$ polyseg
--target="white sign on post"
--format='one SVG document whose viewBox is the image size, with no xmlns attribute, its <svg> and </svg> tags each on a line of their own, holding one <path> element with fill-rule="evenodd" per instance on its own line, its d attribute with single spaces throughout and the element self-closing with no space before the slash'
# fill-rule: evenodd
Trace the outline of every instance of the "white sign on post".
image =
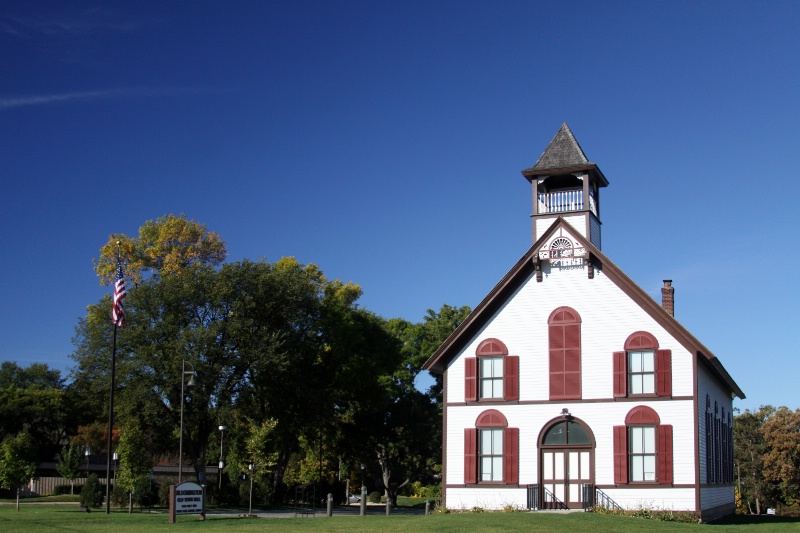
<svg viewBox="0 0 800 533">
<path fill-rule="evenodd" d="M 204 491 L 202 486 L 192 482 L 185 482 L 175 486 L 175 502 L 174 504 L 175 514 L 204 514 Z"/>
</svg>

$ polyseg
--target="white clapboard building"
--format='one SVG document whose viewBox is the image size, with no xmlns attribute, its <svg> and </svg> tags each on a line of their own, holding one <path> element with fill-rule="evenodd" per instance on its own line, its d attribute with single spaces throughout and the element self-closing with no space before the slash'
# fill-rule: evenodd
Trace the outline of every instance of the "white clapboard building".
<svg viewBox="0 0 800 533">
<path fill-rule="evenodd" d="M 450 509 L 588 508 L 597 505 L 695 512 L 705 520 L 734 512 L 732 399 L 745 396 L 717 358 L 674 318 L 674 287 L 665 279 L 660 306 L 601 252 L 601 192 L 609 183 L 596 164 L 589 161 L 567 125 L 563 125 L 535 165 L 521 173 L 531 184 L 533 245 L 424 365 L 426 369 L 443 375 L 443 505 Z"/>
</svg>

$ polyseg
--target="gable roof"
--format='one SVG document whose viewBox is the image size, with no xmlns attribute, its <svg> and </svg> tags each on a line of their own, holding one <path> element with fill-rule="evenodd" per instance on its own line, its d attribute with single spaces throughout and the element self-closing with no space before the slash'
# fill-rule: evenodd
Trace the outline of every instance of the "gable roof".
<svg viewBox="0 0 800 533">
<path fill-rule="evenodd" d="M 593 264 L 690 352 L 707 364 L 712 373 L 735 394 L 742 399 L 746 398 L 744 394 L 722 365 L 718 358 L 632 280 L 597 248 L 584 238 L 563 217 L 558 217 L 550 227 L 516 263 L 500 281 L 423 365 L 423 369 L 439 373 L 443 373 L 449 361 L 453 359 L 513 294 L 516 289 L 535 271 L 535 263 L 538 259 L 538 252 L 559 228 L 565 228 L 587 250 L 589 261 Z"/>
</svg>

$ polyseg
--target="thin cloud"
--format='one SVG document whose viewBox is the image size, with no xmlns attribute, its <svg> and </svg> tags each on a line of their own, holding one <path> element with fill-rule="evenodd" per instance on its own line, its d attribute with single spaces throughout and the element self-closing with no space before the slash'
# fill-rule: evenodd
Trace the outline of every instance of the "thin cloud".
<svg viewBox="0 0 800 533">
<path fill-rule="evenodd" d="M 139 24 L 129 20 L 121 20 L 119 16 L 112 11 L 100 8 L 86 10 L 78 14 L 65 14 L 60 16 L 35 13 L 0 17 L 0 32 L 20 37 L 80 35 L 98 32 L 134 32 L 139 28 Z"/>
<path fill-rule="evenodd" d="M 169 96 L 181 94 L 217 92 L 209 89 L 191 88 L 177 88 L 159 89 L 137 88 L 124 88 L 118 89 L 73 92 L 57 94 L 13 97 L 0 97 L 0 111 L 23 107 L 39 106 L 66 103 L 97 100 L 122 96 L 132 96 L 136 97 L 145 96 Z"/>
</svg>

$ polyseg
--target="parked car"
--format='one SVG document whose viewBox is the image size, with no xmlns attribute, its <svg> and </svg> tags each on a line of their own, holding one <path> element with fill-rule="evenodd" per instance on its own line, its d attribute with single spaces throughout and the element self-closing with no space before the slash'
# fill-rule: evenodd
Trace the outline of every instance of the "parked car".
<svg viewBox="0 0 800 533">
<path fill-rule="evenodd" d="M 351 492 L 348 497 L 348 504 L 359 503 L 360 503 L 360 496 L 355 495 Z"/>
</svg>

